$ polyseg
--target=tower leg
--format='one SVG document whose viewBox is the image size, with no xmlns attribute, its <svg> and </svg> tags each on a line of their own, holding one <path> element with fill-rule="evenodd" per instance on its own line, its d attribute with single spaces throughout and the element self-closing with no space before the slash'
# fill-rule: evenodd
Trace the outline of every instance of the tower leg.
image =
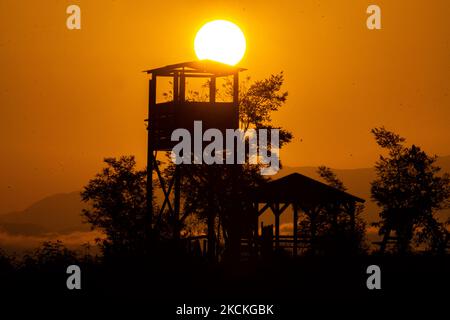
<svg viewBox="0 0 450 320">
<path fill-rule="evenodd" d="M 149 94 L 148 109 L 147 144 L 147 170 L 146 193 L 146 212 L 146 222 L 144 228 L 146 247 L 151 240 L 153 232 L 153 205 L 152 201 L 153 197 L 153 188 L 152 179 L 154 166 L 155 162 L 154 155 L 154 151 L 155 147 L 152 142 L 153 130 L 151 123 L 151 113 L 156 103 L 156 78 L 149 79 Z"/>
<path fill-rule="evenodd" d="M 296 203 L 294 203 L 293 206 L 293 247 L 293 255 L 296 256 L 297 254 L 297 249 L 298 231 L 298 208 Z"/>
<path fill-rule="evenodd" d="M 146 207 L 147 211 L 146 216 L 146 224 L 145 233 L 147 237 L 153 232 L 153 226 L 152 228 L 153 218 L 153 206 L 152 202 L 153 196 L 153 190 L 152 177 L 154 160 L 153 151 L 151 148 L 150 139 L 149 140 L 148 146 L 147 163 L 147 170 L 146 193 Z"/>
<path fill-rule="evenodd" d="M 180 186 L 181 181 L 180 172 L 180 166 L 176 165 L 175 169 L 174 178 L 174 231 L 173 229 L 174 234 L 173 235 L 175 240 L 179 240 L 180 238 L 181 227 L 180 222 Z"/>
<path fill-rule="evenodd" d="M 215 242 L 216 244 L 215 237 L 215 216 L 213 212 L 212 208 L 210 208 L 208 213 L 207 224 L 207 229 L 208 227 L 207 234 L 207 241 L 208 246 L 207 250 L 208 258 L 211 262 L 215 261 Z"/>
</svg>

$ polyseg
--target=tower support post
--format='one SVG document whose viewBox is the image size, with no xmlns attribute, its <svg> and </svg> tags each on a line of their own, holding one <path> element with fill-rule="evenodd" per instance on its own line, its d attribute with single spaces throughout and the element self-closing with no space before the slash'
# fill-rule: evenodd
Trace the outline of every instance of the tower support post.
<svg viewBox="0 0 450 320">
<path fill-rule="evenodd" d="M 152 181 L 154 162 L 155 164 L 154 153 L 154 147 L 152 142 L 153 134 L 153 129 L 150 120 L 152 116 L 152 112 L 155 106 L 156 102 L 156 78 L 149 79 L 149 97 L 148 110 L 147 143 L 147 169 L 146 192 L 146 205 L 147 209 L 146 216 L 146 230 L 145 234 L 151 234 L 153 230 L 153 205 L 152 201 L 153 197 L 153 185 Z"/>
</svg>

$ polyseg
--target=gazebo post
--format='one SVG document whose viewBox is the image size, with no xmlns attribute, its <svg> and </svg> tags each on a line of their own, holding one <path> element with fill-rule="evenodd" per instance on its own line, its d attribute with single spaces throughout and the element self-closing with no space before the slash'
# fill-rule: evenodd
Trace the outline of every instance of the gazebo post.
<svg viewBox="0 0 450 320">
<path fill-rule="evenodd" d="M 279 248 L 279 244 L 280 226 L 280 216 L 279 203 L 277 202 L 274 206 L 275 224 L 275 246 L 278 251 Z"/>
<path fill-rule="evenodd" d="M 298 208 L 296 203 L 293 203 L 293 255 L 296 256 L 297 254 L 297 247 L 298 229 Z"/>
<path fill-rule="evenodd" d="M 259 202 L 255 202 L 254 205 L 255 216 L 254 225 L 254 231 L 256 238 L 256 240 L 259 236 L 259 215 L 260 217 L 259 208 Z"/>
<path fill-rule="evenodd" d="M 314 256 L 316 252 L 316 212 L 317 208 L 311 208 L 309 209 L 308 210 L 308 215 L 310 219 L 310 241 L 312 253 Z"/>
<path fill-rule="evenodd" d="M 349 206 L 350 220 L 352 231 L 354 232 L 356 227 L 355 218 L 355 204 L 354 202 L 350 202 Z"/>
<path fill-rule="evenodd" d="M 339 203 L 336 203 L 336 205 L 332 205 L 331 209 L 332 219 L 333 227 L 335 233 L 337 231 L 338 223 L 338 215 L 339 211 L 338 206 L 339 208 Z"/>
<path fill-rule="evenodd" d="M 254 213 L 255 215 L 254 220 L 254 224 L 253 229 L 254 227 L 253 236 L 253 253 L 255 257 L 258 255 L 259 237 L 258 222 L 259 224 L 259 203 L 257 200 L 253 205 L 254 209 Z M 261 228 L 262 230 L 262 225 Z"/>
</svg>

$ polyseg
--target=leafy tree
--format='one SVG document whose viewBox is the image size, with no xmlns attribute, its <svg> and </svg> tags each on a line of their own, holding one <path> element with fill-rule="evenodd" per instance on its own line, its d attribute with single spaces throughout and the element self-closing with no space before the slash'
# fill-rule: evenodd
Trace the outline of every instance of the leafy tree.
<svg viewBox="0 0 450 320">
<path fill-rule="evenodd" d="M 50 272 L 53 270 L 63 270 L 69 265 L 77 262 L 77 257 L 76 252 L 69 249 L 59 240 L 55 241 L 46 241 L 39 247 L 29 254 L 25 254 L 23 261 L 23 266 L 28 269 L 41 269 Z"/>
<path fill-rule="evenodd" d="M 277 111 L 286 103 L 288 95 L 288 91 L 282 91 L 282 87 L 284 82 L 284 75 L 282 72 L 272 75 L 265 79 L 255 81 L 251 84 L 251 78 L 247 77 L 245 81 L 241 83 L 240 88 L 239 104 L 240 110 L 240 126 L 244 131 L 250 128 L 257 129 L 264 128 L 269 129 L 276 128 L 280 130 L 280 147 L 285 144 L 290 142 L 293 137 L 292 133 L 280 127 L 273 126 L 272 114 Z M 231 84 L 228 85 L 231 89 Z"/>
<path fill-rule="evenodd" d="M 317 172 L 321 178 L 325 180 L 325 181 L 328 185 L 341 191 L 347 191 L 347 189 L 344 184 L 331 169 L 325 166 L 319 166 Z"/>
<path fill-rule="evenodd" d="M 10 271 L 13 269 L 13 265 L 14 257 L 12 257 L 6 253 L 6 252 L 1 249 L 0 250 L 0 274 L 2 274 L 4 272 Z"/>
<path fill-rule="evenodd" d="M 93 229 L 98 229 L 102 231 L 106 234 L 106 238 L 102 243 L 104 253 L 112 253 L 117 254 L 131 252 L 143 247 L 146 228 L 146 170 L 137 170 L 134 156 L 123 156 L 118 159 L 114 158 L 106 158 L 104 161 L 107 166 L 91 180 L 81 193 L 83 202 L 87 202 L 92 206 L 88 209 L 84 209 L 82 213 Z"/>
<path fill-rule="evenodd" d="M 444 251 L 448 240 L 448 233 L 444 223 L 439 222 L 436 216 L 437 211 L 448 207 L 450 194 L 450 177 L 448 173 L 440 174 L 440 168 L 435 165 L 436 156 L 429 156 L 417 146 L 413 145 L 409 147 L 404 145 L 405 139 L 397 134 L 381 127 L 372 129 L 372 133 L 378 145 L 387 151 L 387 156 L 381 155 L 375 166 L 377 177 L 371 184 L 372 199 L 382 208 L 380 215 L 381 221 L 376 224 L 379 228 L 379 233 L 387 239 L 391 231 L 395 231 L 398 240 L 396 249 L 400 253 L 405 253 L 411 250 L 411 241 L 415 239 L 416 244 L 427 244 L 432 251 Z M 382 250 L 387 242 L 383 241 Z"/>
<path fill-rule="evenodd" d="M 315 228 L 314 243 L 309 250 L 326 255 L 359 254 L 365 253 L 367 249 L 365 233 L 366 225 L 361 216 L 364 208 L 364 204 L 356 203 L 354 208 L 344 203 L 332 203 L 315 208 Z M 344 184 L 329 167 L 319 166 L 317 172 L 321 178 L 330 186 L 339 190 L 343 191 L 347 190 Z M 309 218 L 300 222 L 300 232 L 304 234 L 311 234 L 311 222 Z M 353 213 L 355 216 L 354 221 L 350 218 Z"/>
</svg>

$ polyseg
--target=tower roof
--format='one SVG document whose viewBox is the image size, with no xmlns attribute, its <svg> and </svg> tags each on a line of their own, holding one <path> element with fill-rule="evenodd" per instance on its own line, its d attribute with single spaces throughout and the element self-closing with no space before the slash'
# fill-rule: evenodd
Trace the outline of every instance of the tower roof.
<svg viewBox="0 0 450 320">
<path fill-rule="evenodd" d="M 165 76 L 171 76 L 177 73 L 183 73 L 186 75 L 193 75 L 216 76 L 225 76 L 234 74 L 248 69 L 228 65 L 210 60 L 196 60 L 198 61 L 193 61 L 169 65 L 162 67 L 147 70 L 143 71 L 150 74 Z"/>
</svg>

